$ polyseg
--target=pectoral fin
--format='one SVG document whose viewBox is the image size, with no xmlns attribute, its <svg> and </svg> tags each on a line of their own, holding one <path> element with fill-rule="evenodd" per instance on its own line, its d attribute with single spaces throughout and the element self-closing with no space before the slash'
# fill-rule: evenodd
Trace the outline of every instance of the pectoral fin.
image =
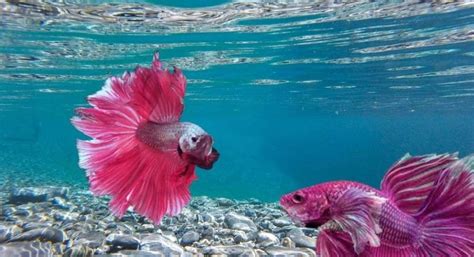
<svg viewBox="0 0 474 257">
<path fill-rule="evenodd" d="M 354 251 L 358 254 L 364 251 L 364 250 L 368 243 L 371 247 L 376 247 L 380 246 L 380 239 L 378 235 L 382 231 L 379 225 L 379 221 L 383 203 L 385 203 L 386 199 L 375 195 L 375 193 L 367 192 L 356 188 L 352 188 L 345 191 L 341 197 L 331 206 L 331 212 L 333 215 L 333 221 L 341 227 L 343 231 L 350 235 L 354 247 Z"/>
</svg>

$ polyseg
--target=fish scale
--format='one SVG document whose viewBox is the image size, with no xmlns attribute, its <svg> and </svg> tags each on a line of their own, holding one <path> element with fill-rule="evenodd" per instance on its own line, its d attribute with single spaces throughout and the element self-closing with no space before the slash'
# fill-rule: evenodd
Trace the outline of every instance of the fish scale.
<svg viewBox="0 0 474 257">
<path fill-rule="evenodd" d="M 382 211 L 380 219 L 380 225 L 383 231 L 380 236 L 381 241 L 386 245 L 395 246 L 405 246 L 414 242 L 418 237 L 419 233 L 417 221 L 412 217 L 402 211 L 392 203 L 389 201 L 383 205 Z"/>
</svg>

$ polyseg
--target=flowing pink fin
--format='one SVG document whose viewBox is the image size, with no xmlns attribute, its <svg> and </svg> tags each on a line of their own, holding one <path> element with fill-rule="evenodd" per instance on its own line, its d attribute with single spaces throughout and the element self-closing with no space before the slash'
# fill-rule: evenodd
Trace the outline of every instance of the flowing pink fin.
<svg viewBox="0 0 474 257">
<path fill-rule="evenodd" d="M 433 256 L 439 256 L 462 257 L 474 256 L 474 155 L 472 155 L 454 162 L 443 170 L 419 212 L 414 216 L 419 222 L 421 229 L 421 236 L 419 240 L 420 249 L 422 249 Z"/>
<path fill-rule="evenodd" d="M 186 87 L 186 79 L 179 68 L 174 67 L 174 73 L 171 73 L 167 70 L 162 70 L 158 57 L 158 53 L 156 53 L 153 61 L 152 68 L 137 67 L 131 77 L 133 85 L 133 100 L 130 104 L 139 108 L 139 113 L 147 120 L 159 123 L 166 123 L 178 121 L 182 113 L 184 105 L 183 99 Z"/>
<path fill-rule="evenodd" d="M 129 206 L 133 206 L 135 211 L 149 218 L 155 223 L 159 223 L 161 219 L 165 214 L 172 215 L 179 213 L 184 206 L 188 203 L 190 199 L 189 186 L 195 178 L 194 165 L 187 165 L 179 160 L 178 154 L 166 153 L 161 153 L 157 154 L 155 150 L 137 141 L 136 146 L 127 153 L 124 153 L 123 158 L 117 158 L 115 162 L 108 161 L 100 171 L 90 175 L 91 191 L 99 195 L 107 194 L 112 196 L 110 207 L 113 213 L 121 217 Z"/>
<path fill-rule="evenodd" d="M 382 206 L 387 199 L 376 196 L 375 193 L 363 191 L 357 188 L 350 188 L 345 191 L 330 208 L 330 210 L 333 216 L 333 221 L 337 223 L 343 230 L 349 234 L 352 240 L 355 252 L 359 254 L 364 250 L 367 245 L 374 247 L 378 247 L 380 244 L 380 239 L 378 235 L 381 231 L 379 224 L 379 222 Z"/>
<path fill-rule="evenodd" d="M 389 169 L 381 183 L 381 189 L 384 194 L 403 211 L 409 214 L 413 214 L 417 212 L 426 199 L 428 195 L 432 190 L 435 182 L 443 170 L 452 163 L 457 160 L 457 154 L 452 154 L 413 156 L 407 154 Z"/>
<path fill-rule="evenodd" d="M 73 117 L 72 122 L 78 130 L 93 138 L 89 141 L 78 140 L 79 165 L 87 171 L 92 192 L 99 195 L 107 194 L 112 197 L 110 207 L 115 214 L 121 217 L 130 205 L 139 213 L 158 223 L 165 214 L 176 215 L 190 199 L 188 186 L 195 178 L 194 165 L 189 165 L 180 159 L 177 152 L 162 152 L 151 148 L 139 141 L 136 136 L 137 129 L 142 123 L 150 121 L 157 122 L 178 122 L 183 109 L 183 100 L 186 83 L 184 77 L 178 68 L 174 73 L 162 69 L 156 54 L 151 68 L 138 67 L 133 73 L 126 73 L 121 77 L 110 77 L 100 91 L 88 98 L 92 108 L 77 108 L 77 117 Z"/>
<path fill-rule="evenodd" d="M 350 235 L 344 232 L 340 231 L 322 230 L 319 234 L 317 240 L 316 247 L 316 251 L 318 256 L 327 257 L 355 257 L 358 255 L 354 251 L 352 241 Z"/>
</svg>

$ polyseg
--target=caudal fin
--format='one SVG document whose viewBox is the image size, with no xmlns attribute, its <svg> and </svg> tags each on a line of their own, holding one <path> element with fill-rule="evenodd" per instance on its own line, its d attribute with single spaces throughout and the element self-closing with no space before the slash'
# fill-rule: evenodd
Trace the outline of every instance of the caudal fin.
<svg viewBox="0 0 474 257">
<path fill-rule="evenodd" d="M 79 166 L 87 170 L 91 191 L 97 195 L 109 195 L 113 198 L 110 203 L 111 210 L 118 216 L 122 216 L 130 205 L 136 211 L 158 223 L 165 214 L 177 214 L 186 203 L 190 200 L 189 185 L 195 179 L 194 165 L 188 165 L 181 160 L 177 153 L 159 151 L 148 146 L 139 141 L 136 136 L 137 128 L 144 122 L 152 121 L 157 123 L 172 122 L 177 122 L 183 109 L 183 100 L 185 88 L 185 79 L 180 70 L 175 68 L 174 74 L 162 69 L 156 54 L 151 68 L 139 67 L 133 73 L 126 73 L 121 77 L 110 77 L 101 91 L 87 98 L 93 108 L 77 108 L 77 117 L 73 117 L 72 122 L 76 128 L 93 139 L 88 141 L 78 140 Z"/>
<path fill-rule="evenodd" d="M 474 155 L 472 155 L 454 162 L 443 170 L 435 183 L 433 188 L 419 212 L 414 216 L 420 224 L 421 234 L 419 241 L 420 245 L 419 250 L 427 254 L 419 256 L 439 256 L 462 257 L 470 257 L 474 256 Z"/>
</svg>

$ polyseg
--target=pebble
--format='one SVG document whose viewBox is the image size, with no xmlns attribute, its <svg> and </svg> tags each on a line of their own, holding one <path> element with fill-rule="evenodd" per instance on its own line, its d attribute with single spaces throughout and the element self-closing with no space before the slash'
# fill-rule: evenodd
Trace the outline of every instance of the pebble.
<svg viewBox="0 0 474 257">
<path fill-rule="evenodd" d="M 280 256 L 285 257 L 283 256 L 302 257 L 316 257 L 316 253 L 312 250 L 307 248 L 296 248 L 290 249 L 292 248 L 276 247 L 270 247 L 265 249 L 265 250 L 269 255 L 274 256 Z"/>
<path fill-rule="evenodd" d="M 281 218 L 273 220 L 273 224 L 276 226 L 281 227 L 289 226 L 292 225 L 292 222 L 287 219 Z"/>
<path fill-rule="evenodd" d="M 234 236 L 234 242 L 238 244 L 239 244 L 243 242 L 245 242 L 249 240 L 249 237 L 245 232 L 241 231 L 235 231 L 233 232 Z"/>
<path fill-rule="evenodd" d="M 203 254 L 208 255 L 219 255 L 219 254 L 227 256 L 258 256 L 256 252 L 251 248 L 243 246 L 237 245 L 234 245 L 230 246 L 215 246 L 205 247 L 203 250 Z"/>
<path fill-rule="evenodd" d="M 229 228 L 234 229 L 245 231 L 249 231 L 256 232 L 257 228 L 253 221 L 247 217 L 231 212 L 226 215 L 224 221 Z"/>
<path fill-rule="evenodd" d="M 23 256 L 53 256 L 53 252 L 51 243 L 47 242 L 48 243 L 40 242 L 15 242 L 11 243 L 0 245 L 0 256 L 10 257 Z"/>
<path fill-rule="evenodd" d="M 270 233 L 261 231 L 261 232 L 258 233 L 257 239 L 257 243 L 259 243 L 261 247 L 265 248 L 270 246 L 274 246 L 279 244 L 279 238 L 274 235 Z"/>
<path fill-rule="evenodd" d="M 94 254 L 94 250 L 84 245 L 80 245 L 78 246 L 74 246 L 71 248 L 67 249 L 64 253 L 64 257 L 92 257 Z"/>
<path fill-rule="evenodd" d="M 22 229 L 19 227 L 15 225 L 11 226 L 8 226 L 0 225 L 0 243 L 7 241 L 21 233 Z"/>
<path fill-rule="evenodd" d="M 217 198 L 216 201 L 219 206 L 228 207 L 229 207 L 235 204 L 235 202 L 233 200 L 225 198 Z"/>
<path fill-rule="evenodd" d="M 53 206 L 54 206 L 61 209 L 68 210 L 70 207 L 64 199 L 59 197 L 54 197 L 51 202 L 52 202 Z"/>
<path fill-rule="evenodd" d="M 37 222 L 28 222 L 24 224 L 23 223 L 22 228 L 26 231 L 32 230 L 34 229 L 50 227 L 52 225 L 51 223 Z"/>
<path fill-rule="evenodd" d="M 199 240 L 200 239 L 200 235 L 197 232 L 193 231 L 189 231 L 185 233 L 184 233 L 180 241 L 182 245 L 189 245 Z"/>
<path fill-rule="evenodd" d="M 301 247 L 314 248 L 316 245 L 316 240 L 305 235 L 300 228 L 294 228 L 287 233 L 287 236 L 292 239 L 297 247 Z"/>
<path fill-rule="evenodd" d="M 283 246 L 289 248 L 294 248 L 296 247 L 294 242 L 288 237 L 286 237 L 282 239 L 281 244 Z"/>
<path fill-rule="evenodd" d="M 17 236 L 9 240 L 10 242 L 23 241 L 32 241 L 37 239 L 41 241 L 49 241 L 53 243 L 59 242 L 63 242 L 67 240 L 67 236 L 64 231 L 55 228 L 49 227 L 45 228 L 43 228 L 33 229 L 20 234 Z"/>
<path fill-rule="evenodd" d="M 161 253 L 145 251 L 141 250 L 123 250 L 116 253 L 111 254 L 110 256 L 132 257 L 151 257 L 164 256 L 168 256 L 166 255 L 162 255 Z"/>
<path fill-rule="evenodd" d="M 184 254 L 184 252 L 183 248 L 179 245 L 160 235 L 155 234 L 151 234 L 141 239 L 141 250 L 150 251 L 154 251 L 159 252 L 166 256 L 180 256 Z"/>
<path fill-rule="evenodd" d="M 79 245 L 85 245 L 91 248 L 98 248 L 103 244 L 105 239 L 105 235 L 103 233 L 96 231 L 93 231 L 89 232 L 81 232 L 75 235 L 74 238 L 74 244 Z"/>
<path fill-rule="evenodd" d="M 110 245 L 114 248 L 123 249 L 138 249 L 140 245 L 140 240 L 139 240 L 135 237 L 130 235 L 114 234 L 110 234 L 105 240 L 106 244 Z"/>
</svg>

